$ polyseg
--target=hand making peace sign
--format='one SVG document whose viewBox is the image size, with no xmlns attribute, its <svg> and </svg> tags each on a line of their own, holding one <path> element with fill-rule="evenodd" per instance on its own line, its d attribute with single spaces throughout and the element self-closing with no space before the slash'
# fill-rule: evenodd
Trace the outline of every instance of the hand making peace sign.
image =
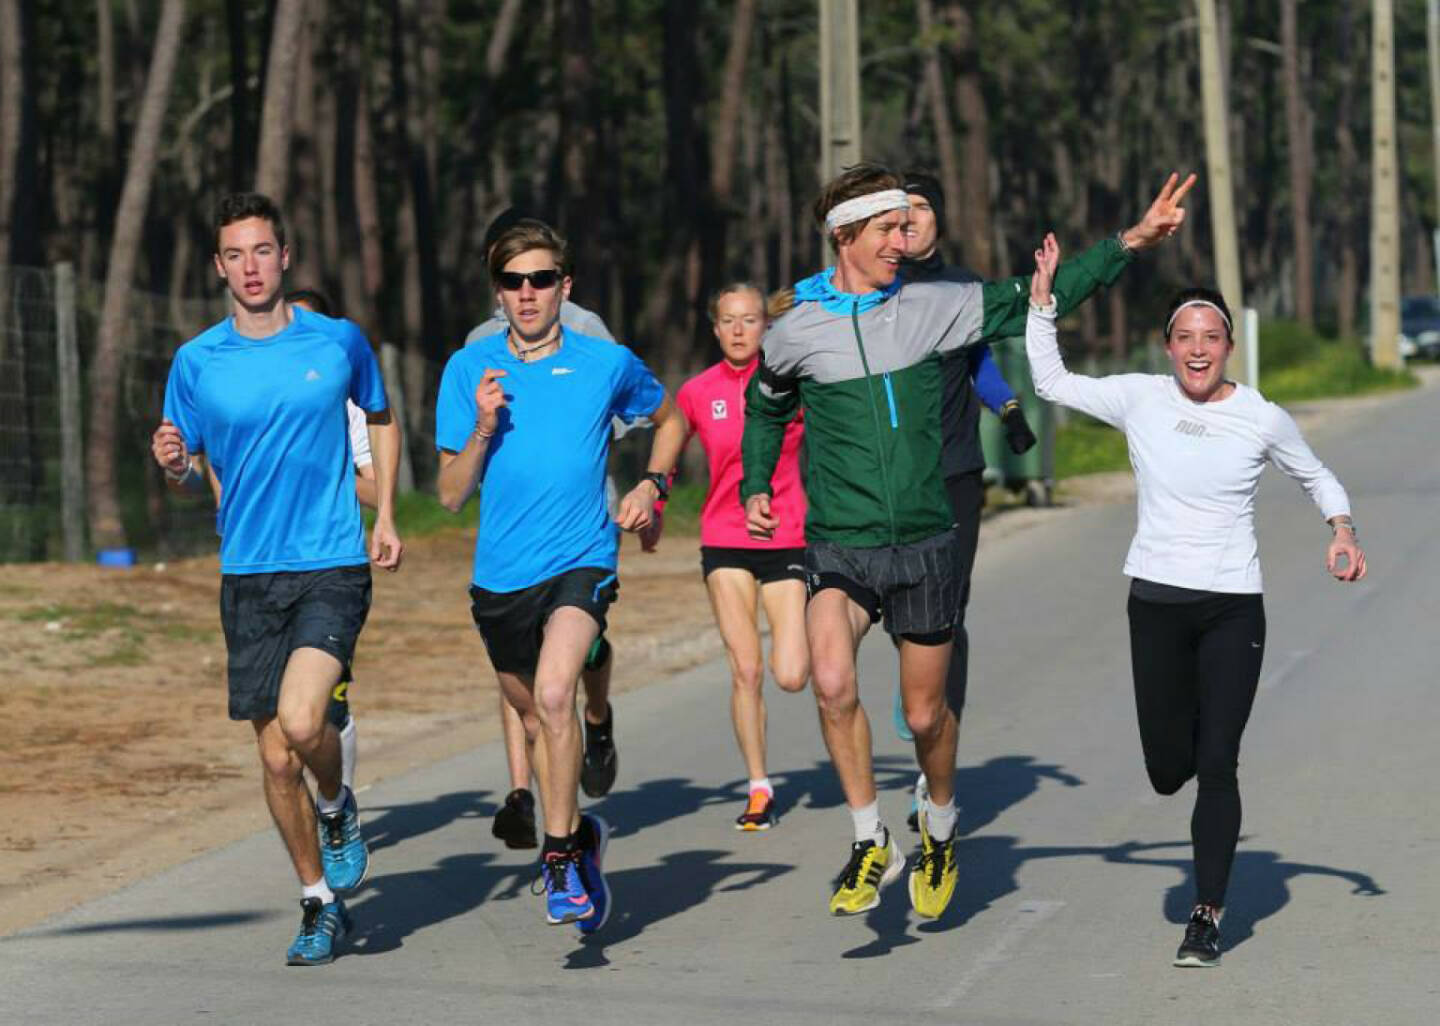
<svg viewBox="0 0 1440 1026">
<path fill-rule="evenodd" d="M 1183 223 L 1186 212 L 1181 203 L 1198 178 L 1193 172 L 1180 184 L 1178 173 L 1171 173 L 1161 190 L 1139 223 L 1123 232 L 1122 239 L 1125 245 L 1137 250 L 1151 247 L 1162 242 L 1177 231 Z"/>
</svg>

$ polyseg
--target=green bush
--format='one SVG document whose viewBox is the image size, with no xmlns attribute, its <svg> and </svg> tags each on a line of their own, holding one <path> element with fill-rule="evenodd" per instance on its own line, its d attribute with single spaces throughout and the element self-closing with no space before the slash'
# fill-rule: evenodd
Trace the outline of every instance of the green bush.
<svg viewBox="0 0 1440 1026">
<path fill-rule="evenodd" d="M 1089 417 L 1073 415 L 1070 421 L 1056 430 L 1054 457 L 1055 472 L 1057 479 L 1080 475 L 1130 469 L 1127 444 L 1121 432 Z"/>
</svg>

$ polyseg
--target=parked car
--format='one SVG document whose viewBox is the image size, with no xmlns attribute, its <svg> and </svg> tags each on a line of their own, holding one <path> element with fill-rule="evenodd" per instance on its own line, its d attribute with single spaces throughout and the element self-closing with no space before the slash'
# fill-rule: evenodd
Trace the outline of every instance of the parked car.
<svg viewBox="0 0 1440 1026">
<path fill-rule="evenodd" d="M 1414 296 L 1401 300 L 1401 333 L 1400 346 L 1402 354 L 1409 356 L 1410 352 L 1428 359 L 1440 359 L 1440 296 Z"/>
</svg>

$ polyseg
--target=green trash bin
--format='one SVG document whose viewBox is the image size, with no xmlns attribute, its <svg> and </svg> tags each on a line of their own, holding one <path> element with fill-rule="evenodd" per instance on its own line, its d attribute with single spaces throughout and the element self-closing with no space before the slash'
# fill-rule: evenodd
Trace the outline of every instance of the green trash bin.
<svg viewBox="0 0 1440 1026">
<path fill-rule="evenodd" d="M 1033 506 L 1051 506 L 1054 486 L 1054 460 L 1055 420 L 1053 407 L 1035 394 L 1022 336 L 992 343 L 992 352 L 1002 375 L 1013 390 L 1038 441 L 1027 453 L 1016 454 L 1010 450 L 1000 419 L 986 408 L 981 415 L 980 436 L 987 467 L 985 475 L 987 483 L 997 484 L 1015 493 L 1024 493 L 1027 504 Z"/>
</svg>

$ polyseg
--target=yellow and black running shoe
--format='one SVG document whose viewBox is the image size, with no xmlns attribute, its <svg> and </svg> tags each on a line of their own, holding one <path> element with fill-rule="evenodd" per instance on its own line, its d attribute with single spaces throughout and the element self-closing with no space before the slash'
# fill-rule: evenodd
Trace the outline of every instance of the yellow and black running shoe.
<svg viewBox="0 0 1440 1026">
<path fill-rule="evenodd" d="M 958 872 L 954 847 L 954 834 L 942 841 L 936 841 L 929 832 L 927 818 L 922 808 L 919 818 L 921 841 L 921 853 L 909 878 L 909 887 L 912 906 L 919 915 L 928 918 L 938 918 L 949 904 L 957 884 Z"/>
<path fill-rule="evenodd" d="M 903 869 L 905 859 L 886 829 L 883 846 L 871 840 L 853 843 L 849 861 L 840 876 L 837 889 L 831 899 L 829 907 L 832 915 L 858 915 L 879 905 L 881 888 L 895 880 Z"/>
<path fill-rule="evenodd" d="M 774 799 L 771 793 L 762 789 L 756 789 L 750 793 L 746 809 L 736 820 L 736 829 L 745 832 L 767 830 L 776 824 L 774 812 Z"/>
</svg>

